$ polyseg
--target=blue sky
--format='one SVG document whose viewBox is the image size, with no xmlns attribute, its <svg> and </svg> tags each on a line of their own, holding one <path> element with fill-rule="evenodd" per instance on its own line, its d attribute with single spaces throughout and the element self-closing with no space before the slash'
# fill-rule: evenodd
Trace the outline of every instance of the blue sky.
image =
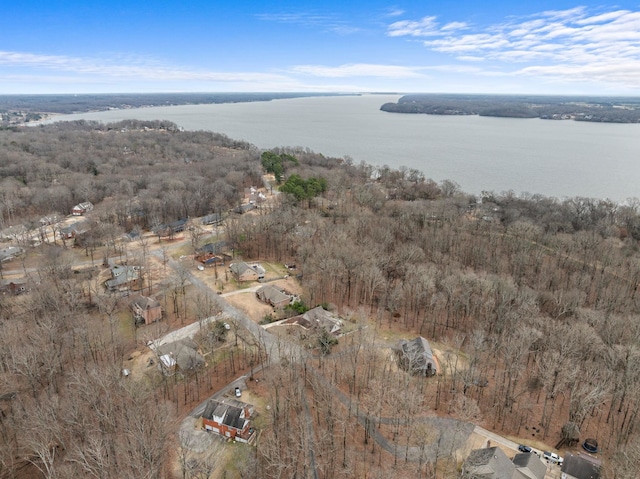
<svg viewBox="0 0 640 479">
<path fill-rule="evenodd" d="M 277 1 L 271 2 L 169 1 L 17 0 L 5 4 L 0 15 L 0 93 L 223 92 L 254 91 L 427 92 L 640 95 L 640 3 L 622 2 L 614 4 L 539 0 L 534 2 L 456 0 L 435 2 L 427 0 L 392 3 L 377 1 Z"/>
</svg>

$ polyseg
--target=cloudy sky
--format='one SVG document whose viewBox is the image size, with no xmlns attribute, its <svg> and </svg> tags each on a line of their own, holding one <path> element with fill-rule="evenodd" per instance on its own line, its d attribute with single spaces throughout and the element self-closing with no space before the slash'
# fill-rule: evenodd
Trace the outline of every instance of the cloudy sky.
<svg viewBox="0 0 640 479">
<path fill-rule="evenodd" d="M 392 3 L 370 0 L 309 2 L 305 0 L 268 2 L 200 0 L 167 1 L 17 0 L 4 4 L 0 16 L 0 93 L 72 93 L 249 91 L 353 91 L 640 95 L 640 4 L 624 1 L 614 4 L 539 0 L 535 2 L 447 0 L 436 2 L 427 0 Z"/>
</svg>

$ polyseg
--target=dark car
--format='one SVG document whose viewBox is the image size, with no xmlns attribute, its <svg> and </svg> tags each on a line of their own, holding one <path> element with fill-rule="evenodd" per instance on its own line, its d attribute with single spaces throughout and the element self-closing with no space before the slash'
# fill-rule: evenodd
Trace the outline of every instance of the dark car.
<svg viewBox="0 0 640 479">
<path fill-rule="evenodd" d="M 519 445 L 518 447 L 518 451 L 519 451 L 522 453 L 530 453 L 532 452 L 532 448 L 528 446 L 524 445 Z"/>
</svg>

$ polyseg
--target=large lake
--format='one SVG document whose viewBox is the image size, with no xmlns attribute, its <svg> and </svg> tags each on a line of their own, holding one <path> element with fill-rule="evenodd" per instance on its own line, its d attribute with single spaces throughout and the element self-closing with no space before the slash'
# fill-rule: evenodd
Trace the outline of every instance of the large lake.
<svg viewBox="0 0 640 479">
<path fill-rule="evenodd" d="M 439 116 L 384 113 L 378 109 L 383 103 L 398 100 L 398 95 L 365 95 L 359 96 L 298 98 L 265 102 L 157 107 L 67 115 L 56 119 L 83 119 L 109 122 L 132 118 L 170 120 L 188 130 L 208 130 L 223 133 L 235 139 L 245 140 L 261 148 L 281 146 L 303 146 L 328 156 L 350 157 L 357 163 L 364 161 L 373 165 L 397 168 L 404 166 L 421 170 L 428 177 L 438 181 L 449 179 L 458 183 L 464 191 L 477 194 L 484 190 L 500 193 L 506 191 L 537 193 L 558 198 L 580 196 L 611 199 L 617 201 L 640 196 L 640 124 L 613 124 L 531 119 L 512 119 L 471 116 Z"/>
</svg>

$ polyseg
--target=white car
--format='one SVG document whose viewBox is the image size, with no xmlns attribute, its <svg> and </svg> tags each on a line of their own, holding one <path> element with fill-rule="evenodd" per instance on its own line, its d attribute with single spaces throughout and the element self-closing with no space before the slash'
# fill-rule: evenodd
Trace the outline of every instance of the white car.
<svg viewBox="0 0 640 479">
<path fill-rule="evenodd" d="M 241 397 L 242 393 L 241 394 L 241 389 L 239 387 L 235 387 L 235 396 L 237 397 Z"/>
<path fill-rule="evenodd" d="M 562 465 L 564 460 L 557 454 L 552 452 L 544 451 L 543 454 L 543 459 L 555 464 Z"/>
</svg>

